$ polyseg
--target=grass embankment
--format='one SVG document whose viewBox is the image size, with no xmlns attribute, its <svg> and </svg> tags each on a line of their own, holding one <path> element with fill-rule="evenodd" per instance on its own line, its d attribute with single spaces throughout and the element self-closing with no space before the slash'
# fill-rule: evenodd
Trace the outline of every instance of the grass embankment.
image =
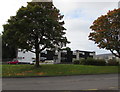
<svg viewBox="0 0 120 92">
<path fill-rule="evenodd" d="M 95 66 L 79 65 L 74 65 L 70 64 L 72 65 L 60 64 L 57 64 L 53 65 L 41 65 L 41 67 L 37 69 L 33 67 L 35 66 L 31 65 L 2 65 L 2 77 L 17 77 L 32 76 L 53 76 L 68 75 L 73 75 L 88 74 L 103 74 L 118 73 L 118 66 Z"/>
</svg>

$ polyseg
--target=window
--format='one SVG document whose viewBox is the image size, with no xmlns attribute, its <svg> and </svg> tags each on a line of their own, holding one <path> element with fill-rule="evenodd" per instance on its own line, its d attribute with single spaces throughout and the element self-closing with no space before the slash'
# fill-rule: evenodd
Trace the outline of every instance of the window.
<svg viewBox="0 0 120 92">
<path fill-rule="evenodd" d="M 92 56 L 95 54 L 91 53 L 89 54 Z"/>
<path fill-rule="evenodd" d="M 18 59 L 25 59 L 25 57 L 18 57 Z"/>
</svg>

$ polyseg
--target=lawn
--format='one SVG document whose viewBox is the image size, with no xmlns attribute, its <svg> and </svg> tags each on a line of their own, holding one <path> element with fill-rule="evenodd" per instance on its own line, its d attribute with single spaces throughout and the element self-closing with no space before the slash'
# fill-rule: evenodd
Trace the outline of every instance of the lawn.
<svg viewBox="0 0 120 92">
<path fill-rule="evenodd" d="M 69 75 L 73 75 L 88 74 L 109 74 L 118 73 L 118 66 L 96 66 L 80 65 L 64 64 L 55 64 L 51 65 L 53 64 L 49 65 L 48 64 L 46 65 L 41 65 L 41 67 L 37 69 L 33 67 L 35 66 L 33 65 L 2 65 L 2 77 L 17 77 L 32 76 L 56 76 Z"/>
</svg>

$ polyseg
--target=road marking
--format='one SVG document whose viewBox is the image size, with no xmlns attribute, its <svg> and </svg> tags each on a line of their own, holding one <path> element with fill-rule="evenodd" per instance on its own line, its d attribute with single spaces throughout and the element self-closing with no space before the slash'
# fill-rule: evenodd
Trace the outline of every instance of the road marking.
<svg viewBox="0 0 120 92">
<path fill-rule="evenodd" d="M 109 89 L 115 89 L 117 87 L 109 87 Z"/>
<path fill-rule="evenodd" d="M 112 88 L 116 88 L 114 87 L 109 87 Z"/>
<path fill-rule="evenodd" d="M 88 90 L 99 90 L 97 89 L 85 89 Z"/>
</svg>

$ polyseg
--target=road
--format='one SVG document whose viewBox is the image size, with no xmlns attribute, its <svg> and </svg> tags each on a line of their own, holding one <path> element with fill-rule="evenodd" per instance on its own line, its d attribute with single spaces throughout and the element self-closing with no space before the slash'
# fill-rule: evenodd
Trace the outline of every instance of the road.
<svg viewBox="0 0 120 92">
<path fill-rule="evenodd" d="M 103 74 L 101 75 L 84 75 L 72 76 L 68 76 L 52 77 L 44 77 L 28 78 L 3 78 L 2 81 L 2 89 L 5 90 L 118 90 L 118 74 Z"/>
</svg>

